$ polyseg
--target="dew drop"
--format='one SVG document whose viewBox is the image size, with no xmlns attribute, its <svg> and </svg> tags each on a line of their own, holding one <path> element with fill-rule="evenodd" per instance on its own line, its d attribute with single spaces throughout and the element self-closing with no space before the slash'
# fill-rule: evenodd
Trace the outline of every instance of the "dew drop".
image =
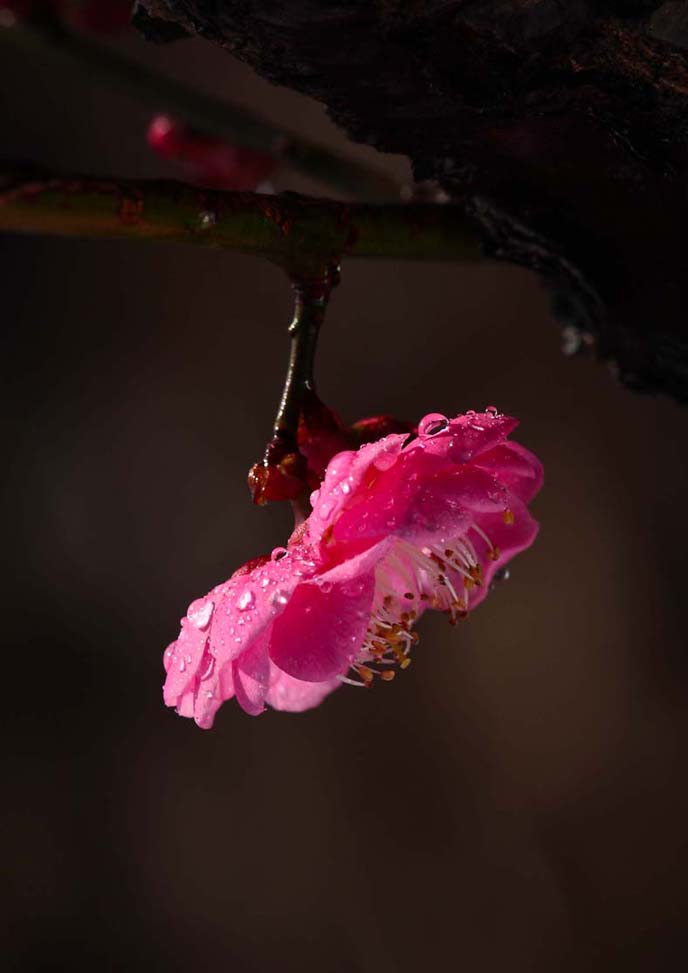
<svg viewBox="0 0 688 973">
<path fill-rule="evenodd" d="M 186 668 L 186 663 L 183 657 L 182 657 L 179 663 L 179 670 L 181 673 L 185 672 Z"/>
<path fill-rule="evenodd" d="M 276 547 L 271 554 L 271 559 L 274 563 L 281 560 L 288 555 L 287 549 L 283 547 Z"/>
<path fill-rule="evenodd" d="M 208 659 L 207 665 L 204 671 L 200 677 L 201 681 L 208 679 L 212 675 L 215 665 L 215 660 L 211 655 Z"/>
<path fill-rule="evenodd" d="M 341 492 L 346 495 L 350 493 L 351 488 L 349 483 L 345 481 L 341 484 Z"/>
<path fill-rule="evenodd" d="M 288 592 L 282 589 L 278 589 L 273 595 L 271 601 L 273 605 L 278 605 L 282 606 L 286 605 L 289 599 Z"/>
<path fill-rule="evenodd" d="M 237 601 L 237 607 L 239 611 L 245 611 L 253 608 L 255 603 L 255 593 L 247 587 L 240 595 Z"/>
<path fill-rule="evenodd" d="M 191 604 L 187 612 L 187 618 L 195 627 L 201 630 L 205 629 L 209 624 L 214 608 L 213 600 L 198 599 Z"/>
<path fill-rule="evenodd" d="M 492 405 L 488 405 L 485 410 L 486 413 L 494 417 L 498 416 L 499 412 L 496 406 Z"/>
<path fill-rule="evenodd" d="M 496 571 L 490 585 L 490 591 L 492 591 L 502 583 L 508 581 L 510 577 L 510 571 L 509 567 L 505 566 Z"/>
<path fill-rule="evenodd" d="M 327 520 L 332 512 L 332 504 L 327 501 L 320 505 L 318 512 L 320 516 L 323 520 Z"/>
<path fill-rule="evenodd" d="M 449 425 L 447 417 L 438 413 L 430 413 L 421 420 L 418 427 L 418 436 L 424 439 L 434 436 L 447 429 Z"/>
<path fill-rule="evenodd" d="M 320 581 L 319 586 L 321 591 L 326 594 L 332 590 L 332 586 L 331 582 L 327 581 Z"/>
</svg>

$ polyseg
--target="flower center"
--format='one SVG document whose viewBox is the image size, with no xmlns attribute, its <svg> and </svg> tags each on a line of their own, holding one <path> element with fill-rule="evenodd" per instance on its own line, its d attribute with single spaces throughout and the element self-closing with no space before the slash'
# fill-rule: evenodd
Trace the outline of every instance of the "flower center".
<svg viewBox="0 0 688 973">
<path fill-rule="evenodd" d="M 348 676 L 340 676 L 341 681 L 351 685 L 370 687 L 377 676 L 386 683 L 394 678 L 397 669 L 405 670 L 411 663 L 411 649 L 420 639 L 413 627 L 424 610 L 428 608 L 446 612 L 452 625 L 468 614 L 468 591 L 483 584 L 483 567 L 469 533 L 472 529 L 485 543 L 489 560 L 497 560 L 501 553 L 481 528 L 473 523 L 462 534 L 445 544 L 436 543 L 419 548 L 404 540 L 398 540 L 376 569 L 376 587 L 369 625 L 361 648 Z"/>
</svg>

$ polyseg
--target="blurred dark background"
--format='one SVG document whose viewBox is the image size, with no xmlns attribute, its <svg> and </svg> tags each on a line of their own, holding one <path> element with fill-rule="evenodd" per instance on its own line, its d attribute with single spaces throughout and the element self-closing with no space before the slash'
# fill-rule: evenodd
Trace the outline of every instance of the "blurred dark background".
<svg viewBox="0 0 688 973">
<path fill-rule="evenodd" d="M 187 605 L 247 559 L 283 542 L 290 528 L 286 509 L 251 507 L 244 478 L 268 436 L 286 361 L 290 290 L 280 271 L 259 260 L 163 244 L 61 241 L 0 236 L 5 379 L 4 710 L 7 773 L 2 801 L 4 953 L 9 970 L 131 969 L 405 973 L 430 967 L 482 971 L 675 970 L 685 964 L 688 796 L 685 768 L 688 747 L 685 553 L 688 536 L 687 414 L 669 402 L 631 396 L 594 361 L 565 360 L 538 281 L 510 267 L 348 262 L 332 305 L 320 349 L 319 390 L 349 420 L 384 410 L 416 420 L 428 411 L 457 412 L 493 403 L 523 420 L 518 437 L 546 463 L 546 486 L 535 506 L 542 536 L 513 566 L 512 579 L 456 631 L 439 618 L 426 619 L 414 667 L 394 684 L 365 693 L 343 688 L 315 712 L 251 718 L 229 703 L 209 733 L 163 709 L 161 655 Z M 0 48 L 2 155 L 73 170 L 136 176 L 170 174 L 145 148 L 146 112 L 74 70 L 58 75 Z M 316 103 L 266 84 L 222 51 L 196 40 L 159 50 L 131 36 L 118 46 L 193 84 L 258 109 L 273 120 L 407 178 L 407 163 L 346 143 Z M 281 186 L 310 188 L 283 176 Z"/>
</svg>

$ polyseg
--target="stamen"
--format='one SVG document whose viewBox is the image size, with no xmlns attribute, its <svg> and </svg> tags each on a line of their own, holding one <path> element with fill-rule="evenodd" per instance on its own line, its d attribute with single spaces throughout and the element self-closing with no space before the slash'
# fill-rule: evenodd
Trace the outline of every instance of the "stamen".
<svg viewBox="0 0 688 973">
<path fill-rule="evenodd" d="M 492 542 L 488 536 L 476 523 L 472 524 L 472 529 L 476 531 L 483 539 L 487 546 L 487 557 L 491 560 L 495 561 L 499 559 L 500 553 L 499 548 L 495 545 Z"/>
<path fill-rule="evenodd" d="M 338 680 L 345 684 L 358 688 L 366 688 L 366 683 L 356 681 L 344 675 L 338 675 Z"/>
<path fill-rule="evenodd" d="M 352 665 L 351 677 L 341 675 L 340 680 L 353 686 L 369 688 L 377 678 L 387 683 L 394 680 L 396 669 L 405 670 L 411 663 L 411 651 L 420 639 L 414 627 L 418 617 L 427 606 L 447 613 L 452 624 L 469 613 L 468 592 L 483 583 L 483 564 L 467 533 L 473 529 L 488 548 L 482 557 L 497 560 L 500 555 L 499 550 L 477 524 L 469 523 L 461 534 L 441 544 L 431 544 L 421 548 L 405 540 L 397 540 L 389 553 L 377 566 L 375 575 L 376 593 L 367 631 L 357 657 Z M 456 575 L 462 583 L 457 592 Z"/>
</svg>

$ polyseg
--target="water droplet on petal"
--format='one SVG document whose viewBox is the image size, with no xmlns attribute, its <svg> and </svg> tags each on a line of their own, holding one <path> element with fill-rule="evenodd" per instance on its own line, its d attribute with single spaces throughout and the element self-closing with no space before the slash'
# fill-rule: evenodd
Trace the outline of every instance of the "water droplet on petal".
<svg viewBox="0 0 688 973">
<path fill-rule="evenodd" d="M 201 630 L 205 629 L 209 624 L 214 608 L 213 600 L 198 599 L 189 606 L 187 613 L 188 620 L 197 628 Z"/>
<path fill-rule="evenodd" d="M 349 493 L 351 489 L 350 485 L 347 481 L 343 481 L 341 485 L 341 492 L 346 495 L 349 494 Z"/>
<path fill-rule="evenodd" d="M 327 520 L 332 512 L 332 504 L 327 501 L 320 505 L 318 512 L 320 516 L 323 520 Z"/>
<path fill-rule="evenodd" d="M 283 606 L 287 604 L 289 599 L 289 593 L 283 589 L 279 589 L 272 595 L 271 601 L 273 605 L 278 605 Z"/>
<path fill-rule="evenodd" d="M 485 410 L 486 413 L 494 417 L 498 416 L 499 412 L 497 407 L 493 405 L 488 405 Z"/>
<path fill-rule="evenodd" d="M 425 416 L 420 422 L 418 428 L 418 435 L 422 438 L 428 438 L 436 435 L 448 428 L 449 422 L 446 416 L 438 413 L 432 413 Z"/>
<path fill-rule="evenodd" d="M 246 588 L 240 595 L 237 601 L 237 607 L 239 611 L 245 611 L 253 608 L 255 601 L 255 594 L 250 588 Z"/>
<path fill-rule="evenodd" d="M 182 674 L 186 669 L 186 663 L 183 657 L 180 659 L 179 666 L 179 670 Z"/>
<path fill-rule="evenodd" d="M 276 547 L 271 554 L 271 560 L 276 562 L 281 560 L 288 555 L 287 549 L 283 547 Z"/>
<path fill-rule="evenodd" d="M 490 591 L 492 591 L 501 583 L 509 580 L 510 576 L 510 571 L 509 567 L 505 566 L 496 571 L 490 585 Z"/>
<path fill-rule="evenodd" d="M 264 577 L 261 581 L 260 584 L 263 589 L 264 589 L 268 587 L 270 583 L 270 579 L 268 577 Z"/>
<path fill-rule="evenodd" d="M 215 659 L 211 656 L 209 656 L 206 667 L 204 671 L 200 677 L 201 681 L 208 679 L 212 675 L 215 665 Z"/>
<path fill-rule="evenodd" d="M 332 590 L 332 586 L 331 582 L 327 581 L 320 581 L 319 586 L 321 591 L 326 594 Z"/>
</svg>

